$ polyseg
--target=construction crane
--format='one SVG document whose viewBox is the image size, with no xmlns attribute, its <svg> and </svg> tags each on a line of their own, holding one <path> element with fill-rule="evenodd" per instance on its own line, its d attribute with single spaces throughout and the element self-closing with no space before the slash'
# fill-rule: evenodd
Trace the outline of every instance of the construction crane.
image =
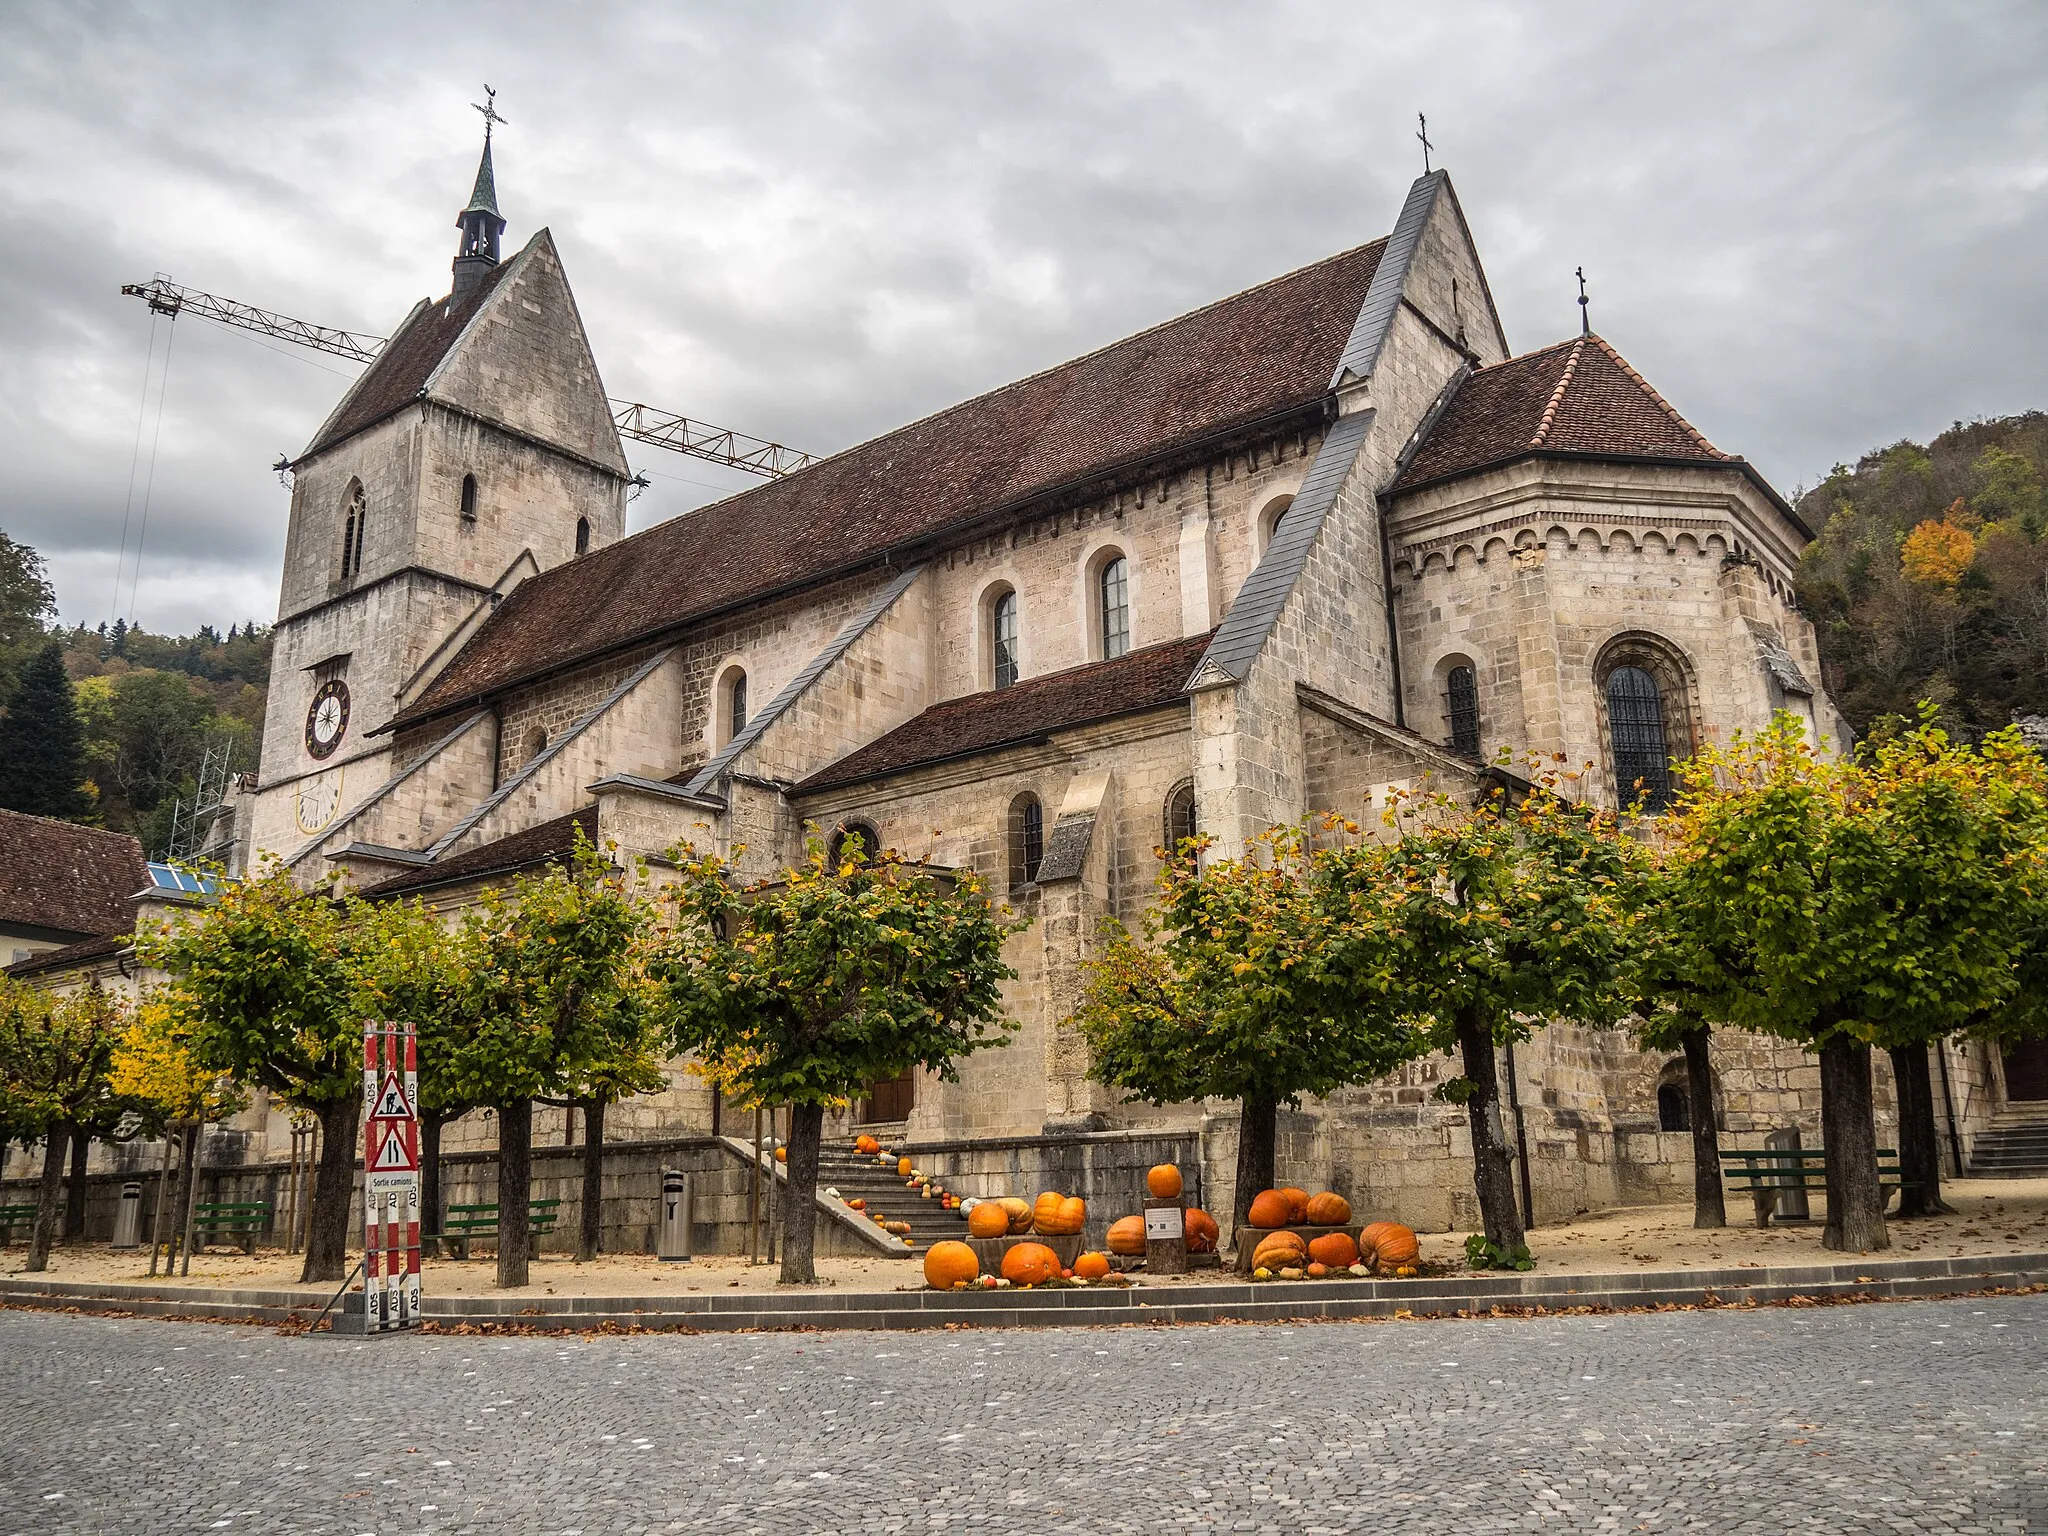
<svg viewBox="0 0 2048 1536">
<path fill-rule="evenodd" d="M 620 436 L 769 478 L 778 478 L 813 463 L 812 454 L 637 402 L 608 399 Z M 385 338 L 322 326 L 179 285 L 159 273 L 149 283 L 122 285 L 121 294 L 143 299 L 154 313 L 173 319 L 186 313 L 361 363 L 372 362 L 385 344 Z"/>
</svg>

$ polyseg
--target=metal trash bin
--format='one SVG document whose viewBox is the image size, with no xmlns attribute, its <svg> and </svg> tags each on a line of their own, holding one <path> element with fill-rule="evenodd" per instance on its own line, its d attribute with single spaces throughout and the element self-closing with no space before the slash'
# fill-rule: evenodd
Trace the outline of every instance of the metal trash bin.
<svg viewBox="0 0 2048 1536">
<path fill-rule="evenodd" d="M 143 1187 L 141 1180 L 123 1182 L 114 1225 L 112 1248 L 118 1250 L 139 1248 Z"/>
<path fill-rule="evenodd" d="M 663 1169 L 662 1175 L 661 1207 L 658 1238 L 658 1259 L 665 1262 L 688 1262 L 692 1259 L 691 1226 L 693 1211 L 691 1175 L 681 1170 Z"/>
<path fill-rule="evenodd" d="M 1780 1173 L 1772 1176 L 1771 1182 L 1776 1188 L 1773 1206 L 1773 1219 L 1778 1222 L 1802 1222 L 1810 1220 L 1810 1208 L 1803 1174 Z M 1796 1152 L 1802 1150 L 1800 1132 L 1796 1127 L 1768 1132 L 1764 1142 L 1766 1151 L 1783 1151 Z"/>
</svg>

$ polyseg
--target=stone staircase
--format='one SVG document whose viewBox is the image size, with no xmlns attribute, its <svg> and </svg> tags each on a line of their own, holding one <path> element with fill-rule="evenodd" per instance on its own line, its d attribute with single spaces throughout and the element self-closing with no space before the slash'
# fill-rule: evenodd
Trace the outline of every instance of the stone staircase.
<svg viewBox="0 0 2048 1536">
<path fill-rule="evenodd" d="M 818 1188 L 835 1188 L 843 1199 L 863 1198 L 868 1212 L 879 1212 L 887 1219 L 911 1223 L 910 1239 L 920 1252 L 938 1239 L 966 1236 L 966 1220 L 956 1211 L 944 1211 L 935 1200 L 927 1200 L 907 1187 L 896 1169 L 894 1148 L 903 1140 L 903 1124 L 864 1124 L 858 1132 L 875 1136 L 892 1158 L 886 1167 L 873 1156 L 853 1153 L 850 1136 L 827 1140 L 820 1150 Z"/>
<path fill-rule="evenodd" d="M 1968 1163 L 1971 1176 L 2003 1178 L 2048 1177 L 2048 1101 L 2017 1101 L 1995 1112 L 1991 1128 L 1975 1137 Z"/>
</svg>

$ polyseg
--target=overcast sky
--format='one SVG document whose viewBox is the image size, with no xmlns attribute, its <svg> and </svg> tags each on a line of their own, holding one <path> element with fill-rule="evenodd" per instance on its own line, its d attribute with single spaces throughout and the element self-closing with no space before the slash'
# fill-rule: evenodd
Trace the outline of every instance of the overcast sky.
<svg viewBox="0 0 2048 1536">
<path fill-rule="evenodd" d="M 1870 446 L 2047 403 L 2048 6 L 2037 4 L 1388 5 L 735 3 L 728 5 L 128 5 L 16 0 L 0 14 L 0 528 L 45 553 L 67 621 L 128 614 L 158 631 L 273 617 L 288 497 L 268 466 L 301 448 L 356 370 L 341 361 L 190 320 L 155 327 L 143 305 L 116 290 L 154 274 L 306 319 L 382 335 L 421 297 L 442 294 L 477 155 L 483 81 L 499 89 L 498 185 L 509 250 L 546 224 L 559 241 L 609 391 L 813 450 L 831 450 L 1387 231 L 1419 163 L 1417 111 L 1458 187 L 1514 349 L 1532 350 L 1576 329 L 1574 267 L 1587 269 L 1596 326 L 1721 448 L 1749 456 L 1788 494 Z M 632 508 L 637 529 L 740 483 L 704 462 L 637 447 L 653 486 Z M 115 579 L 126 514 L 134 593 Z"/>
</svg>

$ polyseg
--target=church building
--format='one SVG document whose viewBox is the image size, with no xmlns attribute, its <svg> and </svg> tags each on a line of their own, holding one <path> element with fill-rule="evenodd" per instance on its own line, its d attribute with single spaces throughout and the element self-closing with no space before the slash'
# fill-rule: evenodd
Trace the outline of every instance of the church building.
<svg viewBox="0 0 2048 1536">
<path fill-rule="evenodd" d="M 1009 942 L 1011 1041 L 962 1063 L 957 1084 L 922 1075 L 876 1086 L 850 1115 L 965 1177 L 1075 1180 L 1120 1140 L 1179 1138 L 1211 1210 L 1230 1209 L 1235 1105 L 1133 1106 L 1092 1079 L 1086 1044 L 1067 1026 L 1104 919 L 1139 922 L 1166 844 L 1200 830 L 1227 854 L 1269 826 L 1330 809 L 1357 815 L 1397 784 L 1476 790 L 1499 753 L 1533 751 L 1592 766 L 1587 792 L 1607 805 L 1666 795 L 1670 759 L 1790 708 L 1821 738 L 1845 739 L 1793 581 L 1812 529 L 1750 463 L 1712 443 L 1597 333 L 1514 351 L 1450 176 L 1436 169 L 1414 181 L 1386 234 L 637 534 L 624 531 L 630 469 L 558 246 L 544 228 L 507 256 L 488 142 L 445 297 L 419 303 L 296 458 L 260 783 L 243 813 L 243 852 L 278 855 L 308 881 L 339 869 L 356 889 L 452 904 L 566 852 L 578 830 L 629 860 L 692 842 L 761 877 L 803 858 L 806 836 L 844 836 L 976 872 L 1032 924 Z M 1635 1051 L 1625 1035 L 1555 1024 L 1511 1065 L 1538 1219 L 1691 1191 L 1681 1065 Z M 1442 1059 L 1282 1115 L 1282 1176 L 1345 1193 L 1363 1210 L 1439 1230 L 1474 1219 L 1464 1113 L 1429 1091 L 1457 1068 Z M 1794 1048 L 1726 1032 L 1714 1042 L 1727 1131 L 1816 1124 L 1818 1071 Z M 714 1129 L 720 1106 L 679 1063 L 669 1092 L 616 1107 L 612 1134 L 652 1140 Z M 1957 1056 L 1964 1087 L 1989 1097 L 1991 1064 Z"/>
</svg>

